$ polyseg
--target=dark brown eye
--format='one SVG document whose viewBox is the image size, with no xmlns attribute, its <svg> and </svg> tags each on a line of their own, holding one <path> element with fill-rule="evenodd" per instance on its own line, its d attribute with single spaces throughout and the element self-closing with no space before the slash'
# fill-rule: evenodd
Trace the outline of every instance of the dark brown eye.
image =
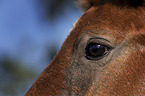
<svg viewBox="0 0 145 96">
<path fill-rule="evenodd" d="M 104 45 L 103 45 L 96 43 L 89 43 L 86 48 L 85 51 L 87 60 L 88 59 L 92 59 L 90 60 L 95 59 L 99 59 L 108 53 L 109 53 L 109 50 L 110 48 Z"/>
</svg>

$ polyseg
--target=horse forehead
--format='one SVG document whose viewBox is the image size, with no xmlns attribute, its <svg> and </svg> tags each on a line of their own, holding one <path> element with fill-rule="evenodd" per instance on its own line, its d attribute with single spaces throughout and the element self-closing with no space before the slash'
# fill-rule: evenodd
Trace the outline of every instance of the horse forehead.
<svg viewBox="0 0 145 96">
<path fill-rule="evenodd" d="M 91 29 L 95 29 L 99 31 L 99 30 L 104 29 L 109 30 L 109 32 L 117 38 L 121 37 L 121 38 L 125 37 L 126 34 L 134 34 L 134 35 L 141 30 L 145 28 L 144 26 L 145 24 L 145 18 L 144 16 L 145 12 L 140 8 L 139 10 L 132 8 L 133 9 L 125 8 L 121 8 L 117 6 L 109 4 L 107 4 L 105 5 L 95 6 L 91 8 L 81 17 L 79 21 L 86 24 L 85 26 L 83 31 Z M 83 25 L 78 25 L 81 26 Z"/>
</svg>

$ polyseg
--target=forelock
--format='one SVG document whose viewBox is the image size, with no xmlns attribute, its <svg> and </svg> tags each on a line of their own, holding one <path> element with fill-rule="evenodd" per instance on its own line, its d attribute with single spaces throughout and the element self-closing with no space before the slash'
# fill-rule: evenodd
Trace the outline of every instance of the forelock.
<svg viewBox="0 0 145 96">
<path fill-rule="evenodd" d="M 97 6 L 97 5 L 105 3 L 109 3 L 119 6 L 123 6 L 132 7 L 136 8 L 141 6 L 145 6 L 145 0 L 78 0 L 78 4 L 77 2 L 78 6 L 83 10 L 81 11 L 86 11 L 87 10 L 93 6 Z"/>
</svg>

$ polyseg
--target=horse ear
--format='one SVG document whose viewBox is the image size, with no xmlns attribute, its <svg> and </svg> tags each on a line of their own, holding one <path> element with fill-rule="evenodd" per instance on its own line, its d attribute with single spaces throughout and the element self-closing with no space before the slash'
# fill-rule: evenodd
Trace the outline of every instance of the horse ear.
<svg viewBox="0 0 145 96">
<path fill-rule="evenodd" d="M 104 0 L 78 0 L 77 4 L 82 10 L 84 13 L 86 11 L 93 6 L 99 3 L 102 3 L 100 2 Z"/>
</svg>

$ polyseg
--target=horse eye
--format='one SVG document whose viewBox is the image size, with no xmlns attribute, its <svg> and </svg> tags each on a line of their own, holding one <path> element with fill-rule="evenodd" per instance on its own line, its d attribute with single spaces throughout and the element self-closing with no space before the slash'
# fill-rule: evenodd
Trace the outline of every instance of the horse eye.
<svg viewBox="0 0 145 96">
<path fill-rule="evenodd" d="M 89 43 L 86 48 L 85 50 L 86 56 L 86 58 L 91 60 L 94 59 L 99 59 L 110 52 L 109 51 L 110 48 L 104 45 L 103 45 L 96 43 Z"/>
</svg>

